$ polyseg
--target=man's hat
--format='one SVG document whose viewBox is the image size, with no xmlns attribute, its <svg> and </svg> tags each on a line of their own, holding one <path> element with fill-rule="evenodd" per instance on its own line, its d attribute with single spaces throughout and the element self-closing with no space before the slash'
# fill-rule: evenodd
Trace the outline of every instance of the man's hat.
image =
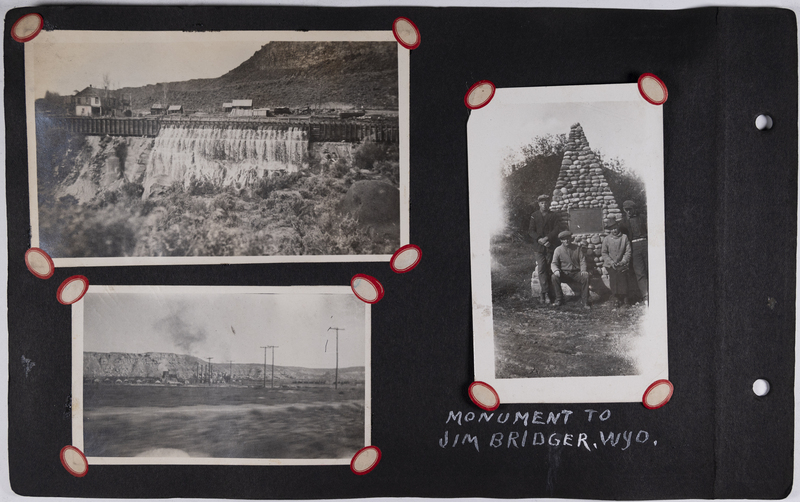
<svg viewBox="0 0 800 502">
<path fill-rule="evenodd" d="M 617 227 L 618 223 L 616 219 L 612 217 L 607 217 L 604 221 L 604 228 L 609 230 Z"/>
<path fill-rule="evenodd" d="M 623 203 L 623 209 L 635 208 L 636 206 L 636 205 L 633 201 L 629 200 L 628 200 Z"/>
<path fill-rule="evenodd" d="M 560 232 L 558 235 L 559 239 L 569 238 L 572 237 L 572 233 L 568 230 L 567 230 Z"/>
<path fill-rule="evenodd" d="M 549 201 L 550 199 L 551 198 L 547 195 L 545 194 L 537 196 L 539 197 L 536 199 L 541 202 L 542 201 Z"/>
</svg>

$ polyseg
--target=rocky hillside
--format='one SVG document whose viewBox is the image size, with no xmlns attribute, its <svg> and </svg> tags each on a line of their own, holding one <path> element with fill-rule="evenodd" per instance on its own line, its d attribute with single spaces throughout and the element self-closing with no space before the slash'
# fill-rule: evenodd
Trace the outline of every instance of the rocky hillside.
<svg viewBox="0 0 800 502">
<path fill-rule="evenodd" d="M 135 88 L 119 89 L 120 94 L 132 97 L 132 107 L 136 110 L 147 109 L 155 102 L 183 105 L 186 111 L 220 112 L 222 103 L 238 99 L 252 99 L 254 108 L 281 106 L 295 108 L 336 106 L 341 107 L 364 107 L 370 109 L 397 109 L 398 76 L 397 69 L 397 44 L 392 42 L 272 42 L 265 45 L 250 58 L 226 74 L 214 79 L 198 79 L 181 82 L 161 83 Z"/>
<path fill-rule="evenodd" d="M 107 379 L 160 379 L 167 370 L 170 377 L 183 381 L 195 380 L 207 371 L 208 361 L 193 356 L 170 353 L 150 352 L 142 354 L 111 352 L 84 352 L 84 378 L 103 380 Z M 323 369 L 280 366 L 275 365 L 275 378 L 276 382 L 333 384 L 335 377 L 335 369 Z M 264 364 L 212 363 L 213 376 L 217 378 L 227 377 L 232 369 L 234 379 L 259 380 L 263 378 Z M 364 367 L 339 368 L 339 382 L 363 383 L 365 379 Z M 267 379 L 271 378 L 271 368 L 268 364 L 267 369 L 268 374 Z"/>
</svg>

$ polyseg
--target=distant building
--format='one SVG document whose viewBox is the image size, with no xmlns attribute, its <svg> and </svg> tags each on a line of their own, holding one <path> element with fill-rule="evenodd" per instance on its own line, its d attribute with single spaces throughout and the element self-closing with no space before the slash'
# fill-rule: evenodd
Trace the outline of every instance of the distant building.
<svg viewBox="0 0 800 502">
<path fill-rule="evenodd" d="M 172 105 L 168 107 L 167 113 L 171 115 L 174 114 L 183 114 L 183 109 L 182 105 Z"/>
<path fill-rule="evenodd" d="M 258 116 L 265 117 L 270 116 L 272 115 L 269 109 L 267 108 L 260 108 L 258 109 L 253 109 L 253 116 Z"/>
<path fill-rule="evenodd" d="M 231 112 L 233 105 L 230 101 L 229 103 L 223 103 L 223 112 L 227 113 Z"/>
<path fill-rule="evenodd" d="M 246 99 L 244 100 L 233 100 L 232 103 L 232 108 L 235 109 L 252 109 L 253 105 L 252 104 L 252 99 Z"/>
<path fill-rule="evenodd" d="M 115 92 L 104 89 L 95 88 L 90 86 L 78 92 L 71 97 L 71 103 L 77 116 L 92 116 L 115 115 L 117 110 L 121 110 L 123 106 L 123 102 L 117 96 Z"/>
<path fill-rule="evenodd" d="M 151 115 L 158 115 L 165 114 L 167 110 L 167 108 L 163 105 L 159 103 L 153 103 L 155 104 L 151 105 L 150 112 Z"/>
</svg>

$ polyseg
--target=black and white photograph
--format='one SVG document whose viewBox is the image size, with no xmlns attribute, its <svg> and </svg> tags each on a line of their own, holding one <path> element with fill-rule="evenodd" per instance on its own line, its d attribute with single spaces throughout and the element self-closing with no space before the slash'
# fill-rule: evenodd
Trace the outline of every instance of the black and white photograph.
<svg viewBox="0 0 800 502">
<path fill-rule="evenodd" d="M 56 266 L 87 266 L 344 261 L 385 261 L 408 240 L 408 52 L 388 32 L 110 32 L 44 31 L 26 46 L 26 68 L 32 244 L 50 254 Z"/>
<path fill-rule="evenodd" d="M 82 301 L 73 305 L 73 388 L 72 413 L 73 443 L 94 464 L 164 464 L 299 465 L 348 464 L 358 450 L 370 444 L 370 306 L 356 298 L 348 286 L 266 287 L 91 286 Z"/>
<path fill-rule="evenodd" d="M 471 112 L 468 129 L 475 377 L 495 387 L 502 402 L 640 402 L 648 384 L 668 376 L 664 239 L 663 152 L 662 108 L 643 99 L 635 83 L 616 85 L 499 89 L 488 106 Z"/>
</svg>

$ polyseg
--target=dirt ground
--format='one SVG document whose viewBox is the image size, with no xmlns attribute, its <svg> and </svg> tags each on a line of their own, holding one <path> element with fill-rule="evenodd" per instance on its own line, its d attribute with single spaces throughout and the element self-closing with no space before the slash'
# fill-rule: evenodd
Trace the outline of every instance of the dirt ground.
<svg viewBox="0 0 800 502">
<path fill-rule="evenodd" d="M 640 321 L 647 308 L 644 304 L 617 308 L 603 295 L 592 293 L 593 301 L 591 309 L 581 309 L 579 297 L 567 297 L 566 305 L 559 307 L 541 304 L 531 295 L 530 282 L 534 267 L 532 251 L 529 244 L 523 242 L 493 243 L 492 250 L 493 263 L 492 284 L 496 378 L 518 378 L 633 375 L 638 373 L 635 362 L 629 353 L 640 333 Z"/>
</svg>

